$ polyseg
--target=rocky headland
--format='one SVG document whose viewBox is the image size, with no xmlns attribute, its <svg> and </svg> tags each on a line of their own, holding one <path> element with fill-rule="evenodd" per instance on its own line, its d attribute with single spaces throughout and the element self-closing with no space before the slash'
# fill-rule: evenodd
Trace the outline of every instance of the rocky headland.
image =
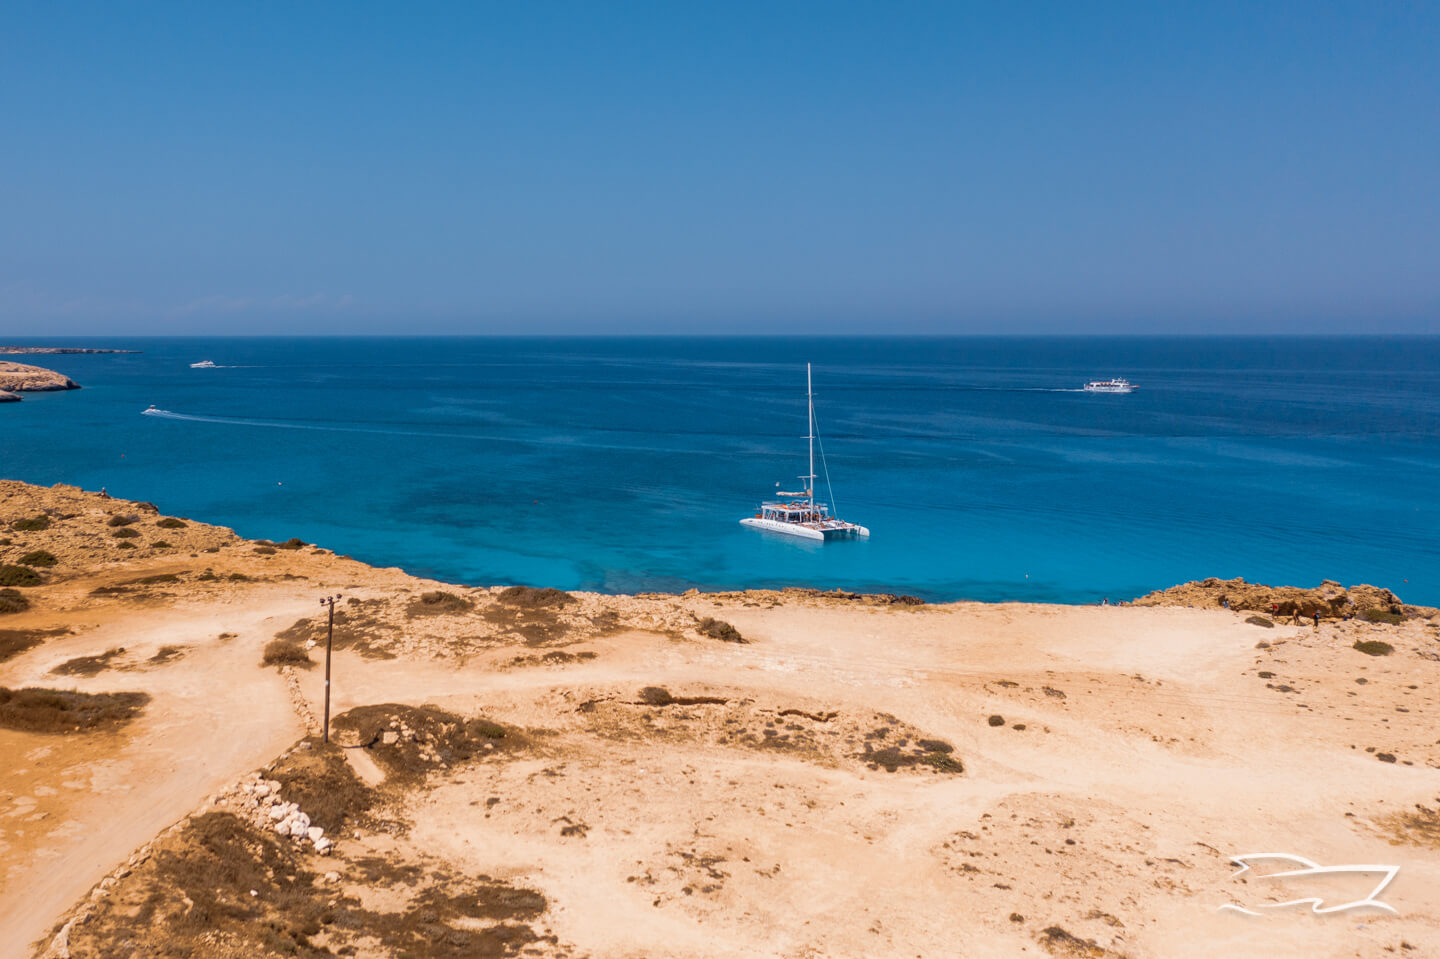
<svg viewBox="0 0 1440 959">
<path fill-rule="evenodd" d="M 36 366 L 8 361 L 0 361 L 0 394 L 8 394 L 0 397 L 0 401 L 14 401 L 20 399 L 19 393 L 80 389 L 79 385 L 68 377 L 54 371 Z"/>
<path fill-rule="evenodd" d="M 1210 578 L 1179 585 L 1150 593 L 1131 602 L 1132 606 L 1179 606 L 1195 608 L 1225 607 L 1288 617 L 1358 618 L 1375 622 L 1396 622 L 1406 619 L 1435 620 L 1440 613 L 1436 608 L 1406 604 L 1391 590 L 1364 584 L 1347 587 L 1329 579 L 1314 588 L 1275 586 L 1246 582 L 1242 577 L 1228 580 Z"/>
<path fill-rule="evenodd" d="M 0 354 L 31 355 L 105 354 L 134 354 L 144 352 L 138 350 L 62 347 L 47 347 L 0 345 Z"/>
</svg>

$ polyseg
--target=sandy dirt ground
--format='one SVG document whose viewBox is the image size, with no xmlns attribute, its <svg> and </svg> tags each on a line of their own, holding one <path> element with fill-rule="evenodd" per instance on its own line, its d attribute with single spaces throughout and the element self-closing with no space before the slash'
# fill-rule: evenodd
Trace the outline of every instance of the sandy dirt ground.
<svg viewBox="0 0 1440 959">
<path fill-rule="evenodd" d="M 281 549 L 198 524 L 164 532 L 168 545 L 115 552 L 109 517 L 129 506 L 65 491 L 52 528 L 12 537 L 0 564 L 46 543 L 58 559 L 0 630 L 50 632 L 0 665 L 0 687 L 147 692 L 152 700 L 131 723 L 88 732 L 0 732 L 0 955 L 278 955 L 835 956 L 1440 956 L 1440 631 L 1434 618 L 1256 625 L 1251 613 L 1217 608 L 906 604 L 799 592 L 635 597 L 564 596 L 453 588 L 363 566 L 312 547 Z M 357 797 L 342 817 L 292 768 L 333 755 L 313 740 L 324 692 L 318 596 L 341 592 L 333 691 L 338 764 L 324 781 Z M 276 840 L 253 786 L 269 777 L 327 825 L 327 855 L 299 840 Z M 1396 867 L 1373 906 L 1322 913 L 1285 902 L 1314 896 L 1323 909 L 1365 899 L 1385 874 L 1352 872 L 1262 878 L 1296 865 L 1264 862 L 1237 878 L 1232 856 L 1266 853 L 1299 855 L 1318 864 Z M 58 493 L 6 483 L 0 503 L 4 523 L 53 507 Z M 186 879 L 210 855 L 268 863 L 226 900 L 213 865 Z M 262 666 L 262 654 L 278 634 L 313 665 Z M 118 649 L 89 676 L 65 664 Z"/>
</svg>

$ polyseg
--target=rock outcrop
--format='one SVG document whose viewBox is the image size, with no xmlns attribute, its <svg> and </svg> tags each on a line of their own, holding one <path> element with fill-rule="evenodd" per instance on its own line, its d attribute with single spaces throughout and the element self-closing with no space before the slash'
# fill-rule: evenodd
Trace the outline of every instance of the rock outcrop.
<svg viewBox="0 0 1440 959">
<path fill-rule="evenodd" d="M 64 375 L 41 367 L 7 361 L 0 361 L 0 392 L 16 393 L 31 391 L 52 391 L 78 389 L 79 385 Z"/>
<path fill-rule="evenodd" d="M 1234 610 L 1249 610 L 1286 616 L 1310 617 L 1317 613 L 1323 617 L 1365 616 L 1368 612 L 1408 617 L 1434 618 L 1440 611 L 1429 607 L 1406 605 L 1391 590 L 1363 584 L 1349 587 L 1328 579 L 1314 589 L 1249 583 L 1241 578 L 1229 580 L 1209 578 L 1150 593 L 1133 601 L 1134 606 L 1164 606 L 1217 607 L 1227 603 Z"/>
<path fill-rule="evenodd" d="M 0 390 L 0 402 L 16 402 L 21 400 L 21 397 L 16 393 Z"/>
</svg>

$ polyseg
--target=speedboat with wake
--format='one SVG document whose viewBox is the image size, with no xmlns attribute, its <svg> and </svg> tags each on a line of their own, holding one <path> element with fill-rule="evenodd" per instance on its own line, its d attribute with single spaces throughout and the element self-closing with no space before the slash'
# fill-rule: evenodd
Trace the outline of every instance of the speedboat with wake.
<svg viewBox="0 0 1440 959">
<path fill-rule="evenodd" d="M 208 360 L 205 360 L 190 364 L 190 368 L 195 369 L 212 369 L 217 368 L 215 362 Z"/>
<path fill-rule="evenodd" d="M 832 539 L 869 537 L 869 531 L 866 527 L 839 519 L 830 514 L 828 504 L 815 501 L 814 493 L 815 475 L 814 462 L 816 434 L 814 406 L 810 364 L 807 364 L 807 400 L 809 420 L 809 472 L 799 478 L 805 481 L 805 489 L 798 492 L 776 491 L 776 500 L 763 502 L 755 514 L 740 520 L 741 525 L 823 542 Z M 828 466 L 825 473 L 829 488 Z M 824 466 L 824 454 L 822 444 L 821 453 Z"/>
</svg>

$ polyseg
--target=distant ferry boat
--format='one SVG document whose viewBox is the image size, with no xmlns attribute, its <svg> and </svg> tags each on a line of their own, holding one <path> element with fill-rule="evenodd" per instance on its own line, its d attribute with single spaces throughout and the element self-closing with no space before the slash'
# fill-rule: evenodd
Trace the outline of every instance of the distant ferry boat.
<svg viewBox="0 0 1440 959">
<path fill-rule="evenodd" d="M 216 368 L 216 364 L 209 360 L 206 360 L 190 364 L 190 368 L 197 369 L 211 369 Z"/>
<path fill-rule="evenodd" d="M 806 481 L 804 490 L 800 492 L 776 491 L 777 501 L 763 502 L 755 515 L 739 520 L 742 525 L 823 542 L 828 539 L 868 537 L 870 532 L 866 527 L 831 517 L 827 503 L 816 503 L 814 496 L 814 484 L 817 477 L 814 470 L 815 418 L 810 364 L 807 364 L 807 395 L 809 422 L 809 473 L 799 478 Z"/>
<path fill-rule="evenodd" d="M 1135 387 L 1125 379 L 1116 378 L 1109 380 L 1088 382 L 1084 387 L 1084 391 L 1096 393 L 1130 393 L 1134 391 Z"/>
</svg>

